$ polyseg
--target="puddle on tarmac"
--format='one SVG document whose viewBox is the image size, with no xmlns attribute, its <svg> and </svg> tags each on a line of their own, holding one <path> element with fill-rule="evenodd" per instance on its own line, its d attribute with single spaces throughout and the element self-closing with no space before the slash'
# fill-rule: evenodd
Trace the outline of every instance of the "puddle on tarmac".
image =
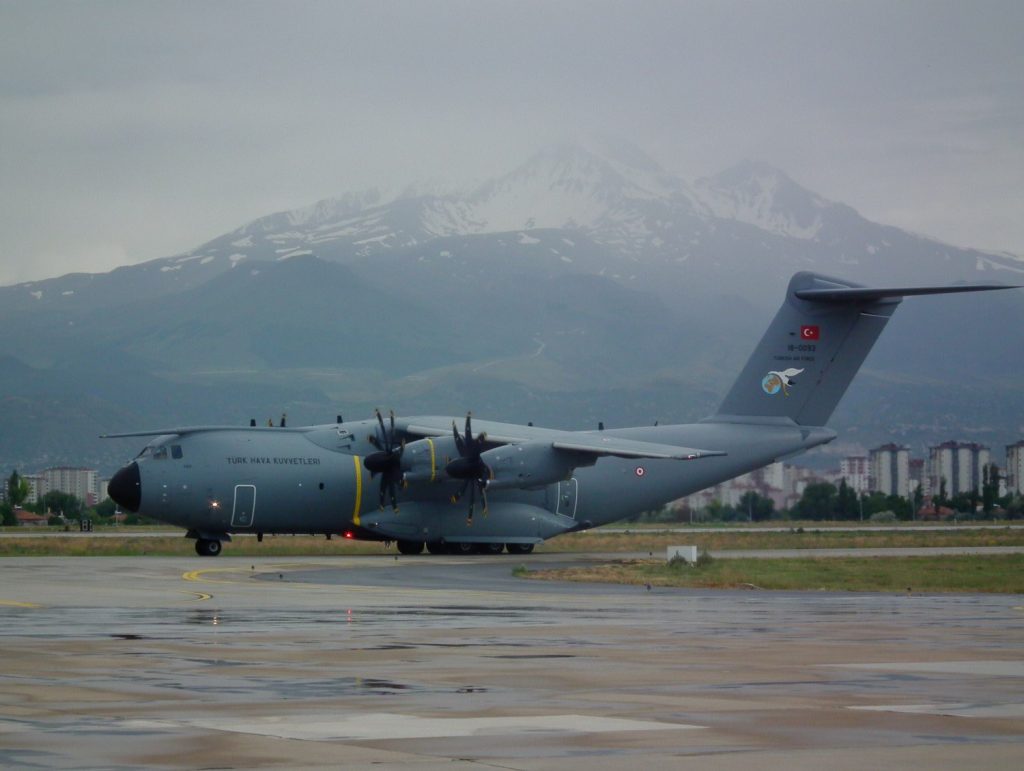
<svg viewBox="0 0 1024 771">
<path fill-rule="evenodd" d="M 487 656 L 488 658 L 503 659 L 567 659 L 576 658 L 577 656 L 573 654 L 498 654 Z"/>
<path fill-rule="evenodd" d="M 340 697 L 351 697 L 413 695 L 428 695 L 432 696 L 488 693 L 488 688 L 472 685 L 439 685 L 403 682 L 378 678 L 346 677 L 316 680 L 291 677 L 286 679 L 251 677 L 233 683 L 231 679 L 223 677 L 214 682 L 202 677 L 196 677 L 179 673 L 174 679 L 151 680 L 148 684 L 159 688 L 198 694 L 208 693 L 219 698 L 231 695 L 252 697 L 257 694 L 269 695 L 275 698 L 300 699 L 330 699 Z"/>
</svg>

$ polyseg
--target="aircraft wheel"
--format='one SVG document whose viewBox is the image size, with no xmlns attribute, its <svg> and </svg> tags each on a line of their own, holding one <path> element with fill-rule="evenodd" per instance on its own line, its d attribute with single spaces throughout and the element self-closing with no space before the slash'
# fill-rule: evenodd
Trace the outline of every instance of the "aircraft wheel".
<svg viewBox="0 0 1024 771">
<path fill-rule="evenodd" d="M 481 545 L 481 553 L 485 554 L 494 555 L 501 554 L 504 549 L 504 544 L 500 543 L 486 543 Z"/>
<path fill-rule="evenodd" d="M 534 548 L 534 544 L 530 543 L 510 543 L 505 546 L 510 554 L 529 554 L 533 552 Z"/>
<path fill-rule="evenodd" d="M 406 555 L 416 555 L 422 553 L 424 546 L 424 541 L 415 541 L 399 540 L 397 543 L 397 548 L 400 553 Z"/>
<path fill-rule="evenodd" d="M 464 542 L 456 542 L 454 543 L 448 543 L 448 549 L 450 554 L 464 555 L 468 555 L 473 553 L 475 549 L 475 544 Z"/>
<path fill-rule="evenodd" d="M 205 539 L 200 538 L 195 541 L 195 550 L 199 556 L 208 556 L 212 557 L 217 556 L 221 553 L 222 549 L 221 541 Z"/>
<path fill-rule="evenodd" d="M 426 549 L 431 554 L 443 554 L 447 553 L 446 544 L 440 541 L 431 541 L 426 543 Z"/>
</svg>

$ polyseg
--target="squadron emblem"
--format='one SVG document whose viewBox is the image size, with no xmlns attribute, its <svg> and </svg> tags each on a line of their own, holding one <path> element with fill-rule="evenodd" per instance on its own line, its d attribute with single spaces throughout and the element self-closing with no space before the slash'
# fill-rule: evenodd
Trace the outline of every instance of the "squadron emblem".
<svg viewBox="0 0 1024 771">
<path fill-rule="evenodd" d="M 764 392 L 769 395 L 775 395 L 781 390 L 784 396 L 789 396 L 789 387 L 794 384 L 793 378 L 803 372 L 803 369 L 788 368 L 782 371 L 771 371 L 761 380 L 761 386 Z"/>
</svg>

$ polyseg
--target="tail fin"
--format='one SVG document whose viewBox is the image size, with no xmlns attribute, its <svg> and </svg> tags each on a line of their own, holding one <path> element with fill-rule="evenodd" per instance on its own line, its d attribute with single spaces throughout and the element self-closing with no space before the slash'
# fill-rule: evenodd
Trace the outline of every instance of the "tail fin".
<svg viewBox="0 0 1024 771">
<path fill-rule="evenodd" d="M 844 280 L 801 271 L 794 275 L 789 284 L 785 301 L 723 402 L 716 416 L 788 418 L 801 425 L 824 426 L 894 311 L 904 296 L 992 290 L 1012 287 L 997 284 L 907 288 L 868 288 Z"/>
</svg>

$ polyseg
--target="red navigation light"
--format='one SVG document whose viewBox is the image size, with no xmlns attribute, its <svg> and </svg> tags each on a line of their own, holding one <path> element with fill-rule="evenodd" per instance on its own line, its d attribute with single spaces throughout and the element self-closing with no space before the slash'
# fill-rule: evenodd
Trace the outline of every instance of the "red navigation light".
<svg viewBox="0 0 1024 771">
<path fill-rule="evenodd" d="M 343 535 L 344 538 L 349 539 L 354 539 L 354 534 L 350 531 L 345 531 Z"/>
</svg>

